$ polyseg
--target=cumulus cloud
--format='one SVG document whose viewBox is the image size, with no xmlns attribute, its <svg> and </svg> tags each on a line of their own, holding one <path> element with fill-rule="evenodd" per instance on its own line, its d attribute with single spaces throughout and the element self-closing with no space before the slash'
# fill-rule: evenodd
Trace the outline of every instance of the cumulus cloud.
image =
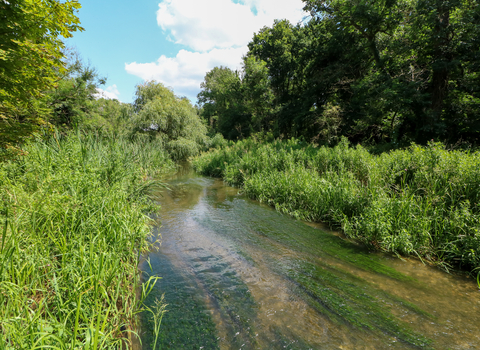
<svg viewBox="0 0 480 350">
<path fill-rule="evenodd" d="M 159 5 L 157 13 L 157 22 L 169 39 L 188 48 L 180 50 L 175 57 L 167 57 L 163 55 L 155 62 L 147 63 L 126 63 L 125 68 L 127 72 L 146 80 L 157 80 L 174 89 L 176 95 L 184 95 L 194 100 L 200 89 L 200 85 L 206 73 L 215 67 L 221 65 L 235 70 L 241 68 L 241 58 L 248 51 L 247 44 L 253 38 L 253 34 L 265 26 L 272 26 L 274 19 L 286 19 L 295 24 L 302 20 L 305 14 L 302 10 L 303 4 L 302 0 L 238 0 L 234 2 L 230 0 L 163 0 Z"/>
<path fill-rule="evenodd" d="M 111 99 L 119 99 L 120 92 L 119 92 L 117 87 L 115 83 L 105 89 L 97 88 L 97 93 L 94 95 L 96 99 L 100 98 Z"/>
<path fill-rule="evenodd" d="M 303 16 L 302 8 L 303 4 L 301 0 L 245 0 L 236 4 L 230 0 L 166 0 L 159 4 L 157 15 L 157 21 L 159 25 L 176 43 L 185 45 L 196 51 L 206 51 L 216 48 L 223 48 L 244 46 L 252 39 L 253 33 L 265 26 L 272 26 L 274 19 L 287 19 L 296 24 Z"/>
<path fill-rule="evenodd" d="M 125 64 L 126 71 L 145 80 L 157 80 L 174 89 L 176 95 L 185 96 L 194 100 L 200 89 L 200 83 L 203 81 L 205 74 L 216 66 L 223 66 L 238 70 L 241 66 L 241 58 L 249 49 L 245 46 L 239 48 L 217 49 L 210 50 L 209 52 L 193 52 L 181 49 L 175 57 L 167 57 L 163 54 L 156 62 L 148 63 L 140 63 L 134 62 L 129 64 Z"/>
</svg>

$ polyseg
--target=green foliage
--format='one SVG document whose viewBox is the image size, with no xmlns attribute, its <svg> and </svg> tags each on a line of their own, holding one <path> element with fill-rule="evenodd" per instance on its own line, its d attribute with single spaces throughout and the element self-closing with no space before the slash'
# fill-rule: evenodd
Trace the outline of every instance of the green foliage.
<svg viewBox="0 0 480 350">
<path fill-rule="evenodd" d="M 64 46 L 61 39 L 70 37 L 72 32 L 83 30 L 75 13 L 80 8 L 80 4 L 75 0 L 64 1 L 52 0 L 33 1 L 29 0 L 0 1 L 0 147 L 15 147 L 17 143 L 25 141 L 40 125 L 44 124 L 49 113 L 49 109 L 42 100 L 38 100 L 46 91 L 56 86 L 59 73 L 63 74 L 64 67 L 62 50 Z"/>
<path fill-rule="evenodd" d="M 245 109 L 240 77 L 238 73 L 228 68 L 220 66 L 216 67 L 206 74 L 204 81 L 201 84 L 202 91 L 198 94 L 198 101 L 202 108 L 202 116 L 207 122 L 211 129 L 216 132 L 219 132 L 229 139 L 235 139 L 239 137 L 248 136 L 249 129 L 248 118 L 244 111 Z"/>
<path fill-rule="evenodd" d="M 59 77 L 58 85 L 47 93 L 46 102 L 51 110 L 51 114 L 49 122 L 58 127 L 69 128 L 86 123 L 94 109 L 93 107 L 98 87 L 106 82 L 105 78 L 100 78 L 95 69 L 84 63 L 75 51 L 66 50 L 66 73 Z"/>
<path fill-rule="evenodd" d="M 244 58 L 244 75 L 242 83 L 244 89 L 245 103 L 245 107 L 251 114 L 251 118 L 252 128 L 258 132 L 271 129 L 273 121 L 271 117 L 274 99 L 274 95 L 271 87 L 271 83 L 268 77 L 268 68 L 266 62 L 258 59 L 253 56 L 248 56 Z"/>
<path fill-rule="evenodd" d="M 173 165 L 159 144 L 139 140 L 132 142 L 106 139 L 93 134 L 71 133 L 63 137 L 57 133 L 45 140 L 38 139 L 26 147 L 27 155 L 0 164 L 0 220 L 1 224 L 0 269 L 0 348 L 5 349 L 117 349 L 121 347 L 145 296 L 154 279 L 141 286 L 137 269 L 139 254 L 149 247 L 150 219 L 145 213 L 157 207 L 148 200 L 149 191 L 162 185 L 148 177 Z M 143 294 L 137 298 L 137 288 L 143 289 Z"/>
<path fill-rule="evenodd" d="M 131 122 L 134 116 L 133 106 L 131 104 L 123 103 L 115 99 L 98 98 L 87 102 L 88 103 L 90 112 L 82 121 L 81 127 L 88 130 L 100 131 L 104 134 L 114 137 L 123 137 L 128 135 L 132 127 Z"/>
<path fill-rule="evenodd" d="M 388 144 L 394 148 L 407 146 L 412 142 L 425 145 L 432 139 L 440 140 L 453 144 L 459 141 L 478 144 L 480 125 L 479 112 L 480 104 L 480 88 L 478 76 L 480 71 L 480 6 L 476 1 L 390 0 L 375 1 L 357 0 L 304 0 L 305 8 L 311 15 L 310 20 L 295 26 L 286 21 L 275 21 L 272 27 L 265 27 L 252 37 L 242 71 L 234 84 L 222 84 L 217 93 L 213 93 L 212 80 L 224 81 L 221 66 L 207 74 L 198 100 L 204 108 L 202 114 L 207 119 L 213 116 L 218 120 L 236 121 L 242 128 L 243 136 L 249 135 L 244 131 L 247 126 L 254 132 L 271 131 L 277 137 L 304 137 L 319 144 L 334 144 L 344 135 L 353 143 Z M 231 133 L 231 122 L 226 129 L 213 128 L 227 138 L 234 139 L 241 135 Z"/>
<path fill-rule="evenodd" d="M 176 160 L 186 159 L 197 154 L 205 144 L 207 139 L 206 134 L 207 130 L 197 113 L 196 109 L 192 106 L 188 99 L 176 97 L 172 91 L 161 84 L 153 81 L 149 81 L 137 86 L 136 97 L 134 104 L 134 108 L 136 115 L 132 121 L 133 125 L 133 133 L 147 134 L 156 139 L 161 140 L 172 157 Z"/>
<path fill-rule="evenodd" d="M 300 219 L 325 222 L 342 227 L 345 233 L 372 247 L 395 253 L 418 256 L 447 266 L 460 266 L 465 269 L 480 267 L 480 209 L 479 204 L 480 152 L 446 151 L 441 143 L 432 143 L 425 147 L 414 145 L 405 150 L 399 150 L 374 156 L 361 146 L 352 149 L 345 138 L 335 148 L 317 147 L 293 139 L 288 141 L 276 141 L 270 144 L 263 144 L 254 140 L 240 141 L 233 145 L 204 154 L 194 161 L 194 167 L 200 173 L 223 177 L 228 183 L 242 187 L 246 194 Z"/>
</svg>

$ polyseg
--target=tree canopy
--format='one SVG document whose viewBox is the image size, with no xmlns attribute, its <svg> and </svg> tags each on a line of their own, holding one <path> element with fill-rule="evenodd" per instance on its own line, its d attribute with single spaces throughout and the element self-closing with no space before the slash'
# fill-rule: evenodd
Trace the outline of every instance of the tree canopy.
<svg viewBox="0 0 480 350">
<path fill-rule="evenodd" d="M 132 120 L 132 134 L 146 134 L 153 138 L 162 140 L 166 148 L 175 159 L 184 159 L 197 154 L 206 140 L 206 127 L 202 122 L 195 109 L 187 98 L 178 97 L 174 95 L 173 91 L 166 87 L 161 83 L 154 81 L 148 81 L 137 86 L 136 94 L 136 98 L 133 104 L 136 114 Z"/>
<path fill-rule="evenodd" d="M 62 1 L 57 0 L 0 0 L 0 140 L 1 146 L 13 145 L 31 135 L 38 125 L 44 123 L 44 118 L 50 111 L 41 98 L 49 90 L 56 86 L 65 69 L 62 50 L 64 46 L 61 38 L 69 38 L 76 30 L 83 30 L 76 13 L 80 7 L 79 1 L 73 0 Z"/>
<path fill-rule="evenodd" d="M 218 75 L 218 67 L 207 74 L 199 96 L 203 117 L 208 120 L 213 114 L 218 122 L 210 124 L 229 139 L 240 136 L 226 131 L 221 125 L 242 125 L 243 130 L 272 132 L 279 137 L 301 136 L 317 142 L 332 143 L 344 135 L 354 142 L 387 143 L 395 147 L 415 142 L 424 144 L 433 139 L 454 143 L 464 141 L 478 145 L 480 134 L 480 5 L 475 0 L 304 0 L 305 8 L 310 14 L 309 20 L 295 26 L 285 20 L 276 20 L 272 27 L 265 27 L 255 34 L 249 44 L 242 71 L 236 73 L 235 94 L 227 94 L 228 89 L 215 95 L 210 88 L 212 77 Z M 230 106 L 227 112 L 218 106 Z"/>
</svg>

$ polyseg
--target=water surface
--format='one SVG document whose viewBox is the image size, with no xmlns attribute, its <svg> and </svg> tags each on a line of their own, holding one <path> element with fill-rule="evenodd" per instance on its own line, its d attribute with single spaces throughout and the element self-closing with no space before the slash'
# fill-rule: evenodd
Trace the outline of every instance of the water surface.
<svg viewBox="0 0 480 350">
<path fill-rule="evenodd" d="M 169 181 L 169 188 L 159 198 L 162 208 L 158 216 L 162 226 L 155 228 L 154 235 L 162 241 L 158 251 L 151 252 L 141 266 L 146 275 L 162 276 L 146 302 L 150 304 L 164 293 L 168 311 L 163 318 L 158 349 L 451 349 L 480 349 L 480 293 L 473 279 L 450 275 L 415 260 L 404 260 L 368 251 L 319 225 L 303 223 L 281 214 L 266 206 L 246 198 L 220 180 L 198 176 L 186 167 Z M 150 349 L 153 340 L 152 325 L 144 314 L 140 332 L 144 349 Z"/>
</svg>

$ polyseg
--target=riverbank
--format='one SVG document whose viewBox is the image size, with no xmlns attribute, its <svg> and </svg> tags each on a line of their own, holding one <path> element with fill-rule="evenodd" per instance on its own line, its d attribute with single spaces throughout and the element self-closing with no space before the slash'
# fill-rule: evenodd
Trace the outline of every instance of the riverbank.
<svg viewBox="0 0 480 350">
<path fill-rule="evenodd" d="M 448 151 L 442 144 L 432 143 L 427 147 L 413 145 L 407 149 L 374 155 L 361 146 L 353 147 L 345 140 L 333 148 L 313 146 L 295 139 L 264 144 L 258 141 L 249 139 L 224 148 L 206 153 L 194 160 L 193 164 L 196 171 L 202 174 L 221 177 L 229 184 L 242 187 L 244 192 L 250 197 L 269 204 L 282 212 L 303 220 L 328 223 L 334 227 L 341 228 L 348 237 L 354 238 L 371 248 L 403 255 L 412 255 L 447 268 L 460 268 L 471 272 L 480 268 L 480 152 Z"/>
<path fill-rule="evenodd" d="M 480 321 L 480 293 L 472 279 L 447 273 L 414 259 L 397 259 L 388 254 L 374 253 L 357 244 L 321 229 L 319 225 L 308 225 L 247 197 L 238 188 L 230 187 L 220 179 L 198 175 L 184 168 L 179 173 L 166 179 L 169 188 L 157 198 L 163 208 L 159 213 L 162 225 L 153 229 L 153 234 L 161 237 L 162 243 L 156 251 L 151 251 L 139 267 L 149 275 L 162 276 L 144 303 L 151 306 L 164 295 L 168 310 L 163 317 L 157 344 L 161 349 L 292 349 L 302 350 L 313 349 L 474 349 L 480 342 L 477 325 Z M 140 324 L 139 331 L 144 349 L 155 342 L 154 323 L 146 313 Z"/>
<path fill-rule="evenodd" d="M 118 349 L 126 339 L 125 329 L 129 329 L 141 307 L 142 297 L 137 297 L 136 292 L 140 282 L 137 267 L 140 253 L 148 248 L 151 220 L 146 214 L 159 208 L 149 200 L 148 193 L 163 184 L 150 178 L 160 172 L 173 169 L 174 165 L 160 144 L 140 140 L 132 141 L 108 139 L 95 134 L 71 133 L 65 135 L 56 134 L 51 137 L 37 140 L 24 148 L 26 155 L 0 163 L 0 210 L 1 230 L 0 239 L 0 349 L 70 348 L 75 349 Z"/>
</svg>

